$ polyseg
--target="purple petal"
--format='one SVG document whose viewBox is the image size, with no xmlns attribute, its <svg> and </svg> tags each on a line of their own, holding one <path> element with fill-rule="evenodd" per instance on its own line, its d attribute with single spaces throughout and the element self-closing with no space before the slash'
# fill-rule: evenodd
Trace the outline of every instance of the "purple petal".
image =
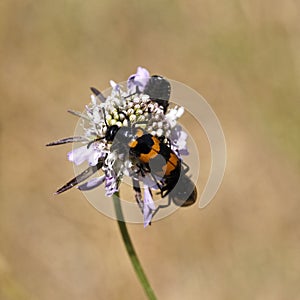
<svg viewBox="0 0 300 300">
<path fill-rule="evenodd" d="M 73 162 L 77 165 L 79 165 L 85 161 L 88 160 L 93 151 L 92 147 L 88 148 L 86 147 L 88 146 L 84 146 L 74 149 L 68 153 L 68 157 L 69 161 Z"/>
<path fill-rule="evenodd" d="M 112 176 L 110 177 L 106 177 L 105 182 L 106 196 L 110 197 L 111 196 L 116 192 L 118 191 L 117 182 L 116 178 Z"/>
<path fill-rule="evenodd" d="M 110 80 L 110 84 L 113 89 L 114 90 L 118 92 L 120 91 L 120 86 L 112 80 Z"/>
<path fill-rule="evenodd" d="M 103 158 L 104 154 L 103 152 L 98 151 L 94 150 L 96 151 L 91 152 L 88 158 L 88 161 L 90 166 L 95 166 L 99 162 L 99 158 Z"/>
<path fill-rule="evenodd" d="M 170 139 L 173 141 L 174 141 L 178 139 L 180 135 L 181 130 L 182 132 L 182 127 L 179 125 L 177 125 L 171 129 Z"/>
<path fill-rule="evenodd" d="M 144 228 L 146 227 L 150 224 L 152 217 L 152 213 L 155 209 L 155 205 L 150 192 L 149 188 L 145 185 L 144 186 L 144 207 L 143 211 L 144 219 Z"/>
<path fill-rule="evenodd" d="M 82 191 L 85 191 L 93 189 L 97 187 L 102 184 L 105 180 L 105 175 L 98 177 L 93 178 L 87 182 L 83 184 L 78 186 L 78 189 Z"/>
<path fill-rule="evenodd" d="M 189 153 L 187 147 L 187 138 L 188 136 L 186 132 L 181 129 L 183 128 L 179 125 L 177 125 L 171 130 L 170 139 L 171 139 L 173 148 L 178 151 L 180 155 L 189 155 Z"/>
<path fill-rule="evenodd" d="M 140 92 L 142 92 L 144 89 L 150 77 L 150 74 L 148 70 L 144 68 L 140 67 L 137 68 L 137 73 L 130 76 L 128 79 L 127 83 L 128 89 L 134 92 L 136 89 L 136 87 L 138 87 Z"/>
<path fill-rule="evenodd" d="M 179 152 L 180 155 L 185 155 L 185 156 L 189 155 L 189 150 L 188 152 L 187 148 L 183 149 L 180 149 Z"/>
<path fill-rule="evenodd" d="M 153 177 L 146 174 L 144 175 L 146 176 L 139 176 L 139 180 L 143 182 L 144 186 L 150 187 L 152 189 L 157 190 L 158 188 L 156 181 L 152 178 Z M 156 179 L 159 180 L 162 178 L 157 178 L 157 177 L 156 175 Z"/>
</svg>

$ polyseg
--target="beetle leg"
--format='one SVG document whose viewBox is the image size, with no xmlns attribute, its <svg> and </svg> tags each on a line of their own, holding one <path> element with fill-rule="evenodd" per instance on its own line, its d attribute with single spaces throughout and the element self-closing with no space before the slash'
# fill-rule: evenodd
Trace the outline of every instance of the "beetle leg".
<svg viewBox="0 0 300 300">
<path fill-rule="evenodd" d="M 166 204 L 162 204 L 157 207 L 152 214 L 152 218 L 154 217 L 159 210 L 159 209 L 169 207 L 171 204 L 171 199 L 172 198 L 168 197 L 168 203 Z"/>
<path fill-rule="evenodd" d="M 135 192 L 135 198 L 138 205 L 142 213 L 143 213 L 144 205 L 142 198 L 140 185 L 139 182 L 138 178 L 134 177 L 132 177 L 133 188 Z"/>
<path fill-rule="evenodd" d="M 190 167 L 183 161 L 181 161 L 181 164 L 186 168 L 183 169 L 182 167 L 182 171 L 184 172 L 185 175 L 190 169 Z"/>
</svg>

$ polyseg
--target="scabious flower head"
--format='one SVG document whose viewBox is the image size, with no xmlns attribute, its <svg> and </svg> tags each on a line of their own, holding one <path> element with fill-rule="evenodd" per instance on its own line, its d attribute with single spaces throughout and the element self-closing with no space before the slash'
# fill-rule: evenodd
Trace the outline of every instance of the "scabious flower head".
<svg viewBox="0 0 300 300">
<path fill-rule="evenodd" d="M 129 154 L 129 149 L 126 149 L 125 145 L 116 147 L 114 141 L 107 140 L 106 133 L 111 127 L 115 125 L 119 128 L 132 126 L 140 127 L 146 132 L 159 138 L 163 138 L 180 159 L 181 155 L 188 154 L 186 146 L 187 135 L 177 123 L 177 120 L 181 117 L 184 112 L 184 108 L 175 106 L 167 109 L 151 98 L 148 94 L 144 92 L 151 77 L 148 71 L 144 68 L 138 66 L 137 73 L 130 76 L 127 81 L 127 88 L 112 81 L 110 83 L 112 88 L 110 94 L 105 98 L 100 92 L 93 88 L 94 94 L 91 95 L 91 102 L 86 106 L 85 113 L 82 117 L 82 124 L 84 135 L 82 138 L 84 145 L 74 149 L 68 153 L 68 160 L 77 165 L 87 162 L 91 168 L 101 169 L 104 173 L 99 177 L 93 178 L 77 187 L 81 190 L 86 191 L 104 184 L 106 195 L 111 196 L 119 190 L 120 185 L 123 176 L 132 176 L 139 182 L 143 183 L 144 191 L 144 199 L 140 199 L 140 206 L 144 215 L 144 226 L 150 224 L 155 207 L 151 191 L 158 188 L 157 183 L 148 174 L 140 175 L 138 161 Z"/>
</svg>

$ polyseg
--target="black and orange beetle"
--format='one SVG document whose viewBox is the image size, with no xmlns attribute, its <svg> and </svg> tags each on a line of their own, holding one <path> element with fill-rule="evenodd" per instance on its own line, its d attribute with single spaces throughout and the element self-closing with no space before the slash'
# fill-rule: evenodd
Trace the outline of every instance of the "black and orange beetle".
<svg viewBox="0 0 300 300">
<path fill-rule="evenodd" d="M 129 157 L 134 162 L 138 169 L 137 174 L 133 174 L 133 187 L 136 192 L 140 194 L 140 189 L 138 176 L 145 176 L 145 174 L 150 174 L 155 182 L 160 192 L 162 198 L 168 196 L 169 200 L 166 205 L 161 205 L 156 209 L 156 213 L 159 208 L 169 206 L 171 202 L 179 206 L 188 206 L 194 204 L 197 198 L 197 190 L 190 178 L 186 175 L 189 168 L 176 154 L 171 148 L 170 143 L 163 137 L 157 137 L 136 126 L 138 123 L 132 125 L 120 127 L 116 125 L 109 126 L 106 122 L 105 115 L 105 111 L 103 110 L 104 119 L 107 127 L 105 136 L 99 137 L 87 144 L 88 149 L 93 142 L 104 139 L 111 144 L 111 151 L 116 151 L 119 153 L 123 153 Z M 163 109 L 165 113 L 169 105 L 170 91 L 170 84 L 167 80 L 160 76 L 151 76 L 143 92 L 148 95 L 151 100 L 158 103 Z M 67 183 L 55 193 L 59 194 L 69 189 L 88 178 L 102 167 L 103 161 L 99 160 L 97 165 L 91 166 Z M 65 143 L 65 139 L 57 142 L 48 144 L 48 146 Z M 105 99 L 99 91 L 94 88 L 91 89 L 97 97 L 99 93 Z"/>
</svg>

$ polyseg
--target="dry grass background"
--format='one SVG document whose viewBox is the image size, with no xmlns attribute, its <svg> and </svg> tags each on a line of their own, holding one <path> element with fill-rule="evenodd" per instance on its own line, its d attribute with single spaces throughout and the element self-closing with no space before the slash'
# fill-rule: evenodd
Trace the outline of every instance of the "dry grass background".
<svg viewBox="0 0 300 300">
<path fill-rule="evenodd" d="M 65 113 L 69 107 L 80 111 L 89 100 L 89 85 L 105 89 L 109 80 L 122 81 L 140 65 L 148 67 L 151 71 L 185 83 L 197 90 L 207 99 L 219 117 L 226 135 L 228 154 L 227 169 L 223 184 L 213 202 L 202 211 L 196 208 L 184 209 L 146 229 L 139 225 L 129 225 L 130 232 L 146 271 L 159 299 L 300 299 L 300 226 L 299 221 L 300 133 L 300 30 L 299 26 L 300 6 L 296 0 L 276 1 L 129 1 L 15 1 L 0 2 L 1 76 L 1 190 L 0 215 L 0 300 L 31 299 L 146 299 L 126 255 L 115 221 L 99 214 L 76 189 L 58 197 L 51 196 L 54 190 L 72 176 L 72 168 L 65 158 L 68 147 L 46 149 L 43 144 L 57 138 L 73 134 L 75 119 Z M 206 166 L 200 178 L 205 179 Z"/>
</svg>

